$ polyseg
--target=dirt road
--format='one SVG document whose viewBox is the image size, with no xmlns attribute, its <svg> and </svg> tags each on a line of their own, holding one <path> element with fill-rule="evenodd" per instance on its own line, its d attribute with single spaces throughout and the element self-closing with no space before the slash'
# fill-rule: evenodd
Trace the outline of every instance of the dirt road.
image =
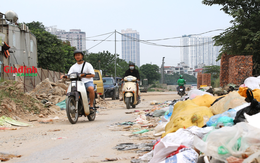
<svg viewBox="0 0 260 163">
<path fill-rule="evenodd" d="M 124 158 L 124 160 L 114 161 L 122 163 L 130 162 L 131 158 L 137 155 L 136 153 L 118 151 L 112 148 L 119 144 L 119 143 L 138 142 L 138 140 L 131 140 L 127 137 L 122 135 L 130 132 L 124 131 L 112 131 L 108 129 L 108 125 L 120 122 L 130 121 L 134 120 L 135 116 L 131 114 L 125 114 L 127 110 L 123 102 L 118 100 L 114 101 L 107 98 L 106 100 L 110 105 L 112 107 L 105 109 L 100 109 L 100 114 L 98 114 L 95 121 L 90 122 L 85 118 L 79 118 L 79 122 L 72 126 L 67 119 L 63 110 L 63 116 L 59 115 L 60 119 L 52 124 L 41 124 L 38 122 L 33 122 L 33 127 L 25 128 L 13 131 L 0 131 L 0 152 L 21 155 L 21 158 L 12 159 L 7 162 L 32 163 L 56 163 L 60 162 L 65 163 L 97 163 L 106 158 Z M 168 100 L 178 99 L 180 97 L 174 92 L 154 92 L 150 93 L 142 93 L 142 102 L 137 106 L 135 110 L 151 109 L 150 102 L 154 100 L 161 102 Z"/>
</svg>

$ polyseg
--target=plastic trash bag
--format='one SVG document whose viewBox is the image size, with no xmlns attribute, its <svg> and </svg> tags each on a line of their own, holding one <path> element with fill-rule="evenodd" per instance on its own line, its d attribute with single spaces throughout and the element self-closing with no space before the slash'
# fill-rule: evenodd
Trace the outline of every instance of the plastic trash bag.
<svg viewBox="0 0 260 163">
<path fill-rule="evenodd" d="M 163 123 L 159 123 L 154 129 L 154 136 L 161 136 L 164 132 L 165 134 L 165 126 L 166 126 L 168 122 L 161 122 Z"/>
<path fill-rule="evenodd" d="M 245 79 L 244 83 L 246 87 L 247 87 L 253 90 L 256 89 L 260 89 L 259 84 L 260 86 L 260 79 L 256 77 L 247 77 L 249 78 Z"/>
<path fill-rule="evenodd" d="M 239 89 L 238 93 L 242 96 L 246 98 L 247 98 L 247 92 L 248 88 L 246 87 L 244 87 L 240 86 Z M 254 94 L 254 98 L 258 101 L 260 102 L 260 89 L 256 89 L 252 90 L 253 93 Z"/>
<path fill-rule="evenodd" d="M 252 126 L 260 129 L 260 124 L 259 126 L 260 122 L 260 113 L 258 113 L 254 115 L 250 116 L 245 113 L 244 114 L 244 115 L 248 123 Z"/>
<path fill-rule="evenodd" d="M 193 126 L 186 129 L 182 129 L 182 128 L 177 131 L 176 132 L 167 134 L 164 138 L 162 138 L 158 144 L 154 146 L 154 153 L 151 163 L 157 163 L 161 161 L 164 161 L 167 156 L 173 152 L 177 150 L 180 145 L 183 145 L 190 148 L 193 148 L 193 142 L 195 135 L 201 138 L 202 138 L 213 129 L 212 127 L 200 128 L 196 126 Z"/>
<path fill-rule="evenodd" d="M 65 100 L 64 100 L 60 102 L 56 104 L 56 105 L 60 107 L 61 110 L 65 110 L 66 108 L 66 104 Z"/>
<path fill-rule="evenodd" d="M 205 124 L 204 117 L 208 117 L 209 118 L 213 115 L 211 111 L 208 107 L 204 106 L 199 106 L 195 104 L 192 100 L 189 100 L 185 101 L 181 101 L 177 102 L 174 106 L 173 112 L 169 122 L 168 123 L 165 128 L 166 133 L 161 136 L 165 136 L 165 135 L 176 131 L 181 128 L 187 128 L 193 126 L 203 127 Z"/>
<path fill-rule="evenodd" d="M 164 161 L 160 162 L 161 163 L 197 163 L 199 155 L 198 156 L 198 152 L 197 154 L 196 151 L 190 148 L 184 148 L 180 150 L 179 153 L 173 156 L 168 158 Z"/>
<path fill-rule="evenodd" d="M 154 118 L 155 117 L 159 117 L 165 115 L 165 112 L 167 111 L 161 110 L 155 110 L 153 113 Z"/>
<path fill-rule="evenodd" d="M 208 94 L 203 94 L 205 95 L 195 97 L 195 98 L 191 100 L 196 104 L 200 106 L 203 106 L 210 107 L 212 103 L 216 100 L 216 97 L 213 96 Z"/>
<path fill-rule="evenodd" d="M 223 123 L 224 126 L 229 126 L 234 124 L 233 121 L 234 117 L 235 118 L 237 111 L 233 109 L 231 109 L 221 114 L 216 115 L 212 116 L 206 124 L 208 126 L 216 126 L 220 123 Z"/>
<path fill-rule="evenodd" d="M 205 142 L 196 136 L 194 138 L 194 146 L 203 153 L 208 156 L 211 156 L 222 161 L 226 161 L 227 158 L 231 156 L 240 157 L 242 157 L 242 154 L 246 151 L 248 147 L 255 145 L 259 146 L 260 144 L 260 138 L 255 135 L 260 135 L 260 129 L 258 129 L 252 126 L 247 123 L 242 122 L 230 127 L 225 127 L 215 130 L 214 130 L 207 135 L 206 142 Z"/>
<path fill-rule="evenodd" d="M 251 103 L 250 106 L 244 108 L 237 112 L 236 116 L 234 120 L 234 122 L 235 124 L 241 122 L 245 121 L 245 118 L 244 113 L 249 114 L 247 115 L 252 115 L 256 114 L 260 112 L 260 103 L 255 99 L 254 98 L 253 92 L 249 89 L 247 91 L 247 99 L 252 102 Z"/>
<path fill-rule="evenodd" d="M 145 154 L 141 157 L 140 156 L 140 160 L 145 161 L 150 161 L 152 159 L 153 155 L 153 150 L 151 151 L 150 152 Z"/>
<path fill-rule="evenodd" d="M 230 109 L 230 108 L 234 108 L 243 104 L 246 103 L 245 100 L 245 98 L 240 95 L 237 91 L 232 91 L 234 92 L 231 92 L 223 98 L 221 99 L 212 106 L 210 108 L 212 112 L 214 115 L 219 114 L 221 114 L 226 111 Z"/>
<path fill-rule="evenodd" d="M 213 95 L 207 92 L 205 92 L 200 90 L 197 89 L 189 91 L 189 94 L 188 92 L 189 99 L 193 99 L 198 96 L 203 96 L 201 95 L 207 94 L 213 96 Z"/>
</svg>

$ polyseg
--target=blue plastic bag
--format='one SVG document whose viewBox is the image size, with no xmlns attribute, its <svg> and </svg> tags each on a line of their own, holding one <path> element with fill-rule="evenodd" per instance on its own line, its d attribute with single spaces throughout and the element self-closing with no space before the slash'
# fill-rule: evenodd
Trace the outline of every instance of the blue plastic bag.
<svg viewBox="0 0 260 163">
<path fill-rule="evenodd" d="M 233 121 L 236 115 L 236 113 L 237 111 L 233 109 L 231 109 L 221 114 L 216 115 L 212 116 L 206 124 L 208 126 L 217 126 L 219 124 L 223 124 L 225 126 L 230 126 L 234 124 Z"/>
</svg>

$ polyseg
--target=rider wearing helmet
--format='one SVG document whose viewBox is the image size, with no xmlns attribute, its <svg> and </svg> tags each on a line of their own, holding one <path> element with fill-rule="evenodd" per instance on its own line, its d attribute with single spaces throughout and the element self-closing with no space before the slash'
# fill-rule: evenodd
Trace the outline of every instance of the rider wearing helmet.
<svg viewBox="0 0 260 163">
<path fill-rule="evenodd" d="M 94 109 L 93 104 L 95 96 L 94 89 L 93 78 L 95 75 L 95 73 L 93 67 L 90 63 L 83 61 L 84 56 L 83 52 L 79 50 L 75 50 L 74 53 L 74 57 L 76 61 L 76 63 L 70 67 L 68 74 L 71 74 L 73 72 L 81 73 L 82 70 L 82 73 L 90 73 L 90 75 L 86 75 L 84 78 L 83 76 L 81 80 L 84 84 L 87 92 L 88 91 L 89 92 L 90 104 L 90 110 L 92 113 L 95 112 L 95 107 Z M 61 75 L 61 79 L 63 76 L 65 75 Z M 83 63 L 85 62 L 85 64 Z M 84 68 L 83 66 L 84 64 Z"/>
<path fill-rule="evenodd" d="M 136 77 L 138 81 L 140 81 L 140 77 L 139 72 L 136 68 L 135 70 L 135 63 L 131 62 L 129 62 L 129 68 L 125 73 L 124 77 L 131 75 L 132 76 Z M 139 92 L 139 87 L 138 83 L 136 83 L 137 89 L 137 97 L 140 99 L 138 92 Z"/>
<path fill-rule="evenodd" d="M 184 91 L 185 93 L 185 88 L 184 84 L 186 84 L 186 82 L 183 78 L 183 75 L 180 75 L 180 77 L 177 82 L 178 84 L 177 90 L 179 93 L 179 87 L 182 86 L 184 87 Z"/>
</svg>

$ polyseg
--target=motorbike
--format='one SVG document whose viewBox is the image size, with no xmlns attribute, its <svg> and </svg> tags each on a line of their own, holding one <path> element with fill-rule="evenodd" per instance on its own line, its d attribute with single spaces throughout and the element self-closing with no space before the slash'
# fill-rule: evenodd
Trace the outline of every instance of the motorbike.
<svg viewBox="0 0 260 163">
<path fill-rule="evenodd" d="M 124 77 L 123 82 L 124 80 L 122 92 L 123 92 L 123 100 L 126 105 L 126 108 L 129 110 L 131 105 L 133 109 L 134 108 L 140 103 L 140 100 L 138 99 L 136 91 L 137 91 L 136 85 L 137 79 L 136 77 L 129 75 L 131 76 L 128 76 Z M 140 95 L 140 88 L 138 94 Z"/>
<path fill-rule="evenodd" d="M 178 96 L 179 94 L 181 97 L 185 95 L 185 90 L 184 86 L 179 86 Z"/>
<path fill-rule="evenodd" d="M 68 119 L 69 120 L 71 124 L 73 124 L 77 123 L 79 117 L 85 116 L 86 118 L 86 115 L 89 121 L 94 121 L 96 116 L 96 112 L 91 113 L 89 107 L 89 92 L 86 92 L 86 89 L 84 84 L 81 80 L 81 78 L 90 74 L 73 72 L 74 73 L 72 73 L 68 75 L 64 75 L 63 79 L 67 80 L 66 79 L 71 81 L 71 82 L 67 90 L 67 94 L 68 98 L 66 100 L 66 111 Z M 94 103 L 93 105 L 95 109 L 98 108 L 94 99 Z M 96 84 L 94 89 L 95 93 L 97 89 Z"/>
</svg>

